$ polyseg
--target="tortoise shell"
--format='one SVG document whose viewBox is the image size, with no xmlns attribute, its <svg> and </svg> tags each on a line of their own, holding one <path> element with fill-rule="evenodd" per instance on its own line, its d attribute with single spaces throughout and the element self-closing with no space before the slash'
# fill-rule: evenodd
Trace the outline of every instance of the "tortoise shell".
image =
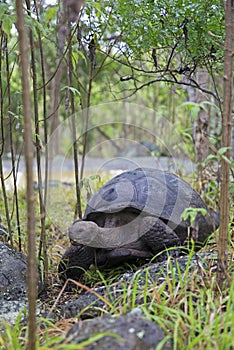
<svg viewBox="0 0 234 350">
<path fill-rule="evenodd" d="M 176 232 L 180 233 L 181 229 L 184 230 L 189 224 L 189 220 L 184 221 L 180 218 L 186 208 L 200 208 L 207 209 L 203 201 L 197 192 L 188 183 L 171 173 L 155 169 L 147 168 L 139 168 L 132 171 L 128 171 L 120 174 L 109 181 L 92 196 L 87 205 L 83 220 L 88 220 L 96 222 L 98 217 L 104 213 L 114 213 L 128 210 L 141 212 L 144 211 L 147 215 L 151 215 L 161 219 Z M 207 213 L 207 216 L 199 215 L 199 223 L 204 229 L 210 232 L 214 231 L 210 221 L 211 217 Z"/>
</svg>

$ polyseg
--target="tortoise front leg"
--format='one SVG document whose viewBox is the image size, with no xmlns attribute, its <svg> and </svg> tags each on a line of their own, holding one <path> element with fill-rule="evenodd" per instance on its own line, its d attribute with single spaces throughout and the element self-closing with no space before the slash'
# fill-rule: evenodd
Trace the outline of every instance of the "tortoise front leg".
<svg viewBox="0 0 234 350">
<path fill-rule="evenodd" d="M 84 246 L 79 246 L 71 245 L 65 252 L 60 262 L 58 267 L 59 277 L 63 282 L 70 278 L 71 279 L 79 281 L 79 280 L 81 276 L 90 266 L 90 265 L 94 264 L 95 250 L 95 249 L 90 247 Z"/>
<path fill-rule="evenodd" d="M 179 247 L 181 246 L 181 242 L 180 240 L 174 231 L 161 220 L 159 218 L 151 217 L 150 216 L 144 218 L 142 223 L 144 231 L 146 231 L 146 233 L 141 237 L 144 242 L 152 252 L 154 255 L 159 253 L 163 251 L 167 248 L 175 247 Z"/>
</svg>

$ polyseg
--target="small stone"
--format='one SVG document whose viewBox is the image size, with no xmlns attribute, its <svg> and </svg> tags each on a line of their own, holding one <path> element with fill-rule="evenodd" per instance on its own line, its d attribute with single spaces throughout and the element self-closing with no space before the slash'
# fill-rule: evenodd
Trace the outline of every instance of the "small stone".
<svg viewBox="0 0 234 350">
<path fill-rule="evenodd" d="M 133 328 L 131 328 L 127 331 L 130 333 L 135 333 L 135 329 Z"/>
<path fill-rule="evenodd" d="M 141 331 L 137 333 L 137 335 L 140 339 L 144 339 L 143 338 L 145 334 L 145 332 L 143 331 Z"/>
</svg>

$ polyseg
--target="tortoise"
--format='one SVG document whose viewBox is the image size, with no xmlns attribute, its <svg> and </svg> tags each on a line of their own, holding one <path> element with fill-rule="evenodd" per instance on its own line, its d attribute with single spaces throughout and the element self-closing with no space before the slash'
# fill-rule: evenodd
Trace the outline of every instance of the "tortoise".
<svg viewBox="0 0 234 350">
<path fill-rule="evenodd" d="M 218 213 L 208 209 L 198 193 L 186 182 L 172 173 L 150 168 L 138 168 L 131 171 L 124 172 L 110 180 L 91 197 L 88 203 L 82 220 L 76 220 L 68 230 L 71 245 L 65 252 L 60 262 L 58 270 L 62 280 L 69 278 L 79 280 L 84 271 L 94 264 L 99 268 L 104 268 L 118 265 L 124 262 L 131 262 L 141 259 L 145 261 L 150 259 L 167 248 L 187 246 L 192 237 L 197 250 L 203 246 L 209 236 L 219 225 Z M 181 218 L 185 208 L 194 208 L 197 212 L 195 220 L 191 225 L 189 217 L 185 220 Z M 200 212 L 205 209 L 205 214 Z"/>
</svg>

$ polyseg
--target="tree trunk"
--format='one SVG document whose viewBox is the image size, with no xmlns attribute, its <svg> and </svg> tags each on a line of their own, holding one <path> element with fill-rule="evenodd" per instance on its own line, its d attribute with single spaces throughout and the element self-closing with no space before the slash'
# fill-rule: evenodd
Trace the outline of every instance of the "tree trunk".
<svg viewBox="0 0 234 350">
<path fill-rule="evenodd" d="M 197 167 L 197 173 L 198 181 L 202 181 L 202 163 L 208 155 L 208 144 L 206 140 L 207 134 L 208 133 L 209 119 L 208 112 L 201 107 L 193 126 L 193 135 L 195 146 L 195 159 Z M 198 68 L 197 75 L 197 81 L 200 87 L 207 88 L 208 82 L 208 72 L 204 69 Z M 200 104 L 203 102 L 208 100 L 208 96 L 203 92 L 201 90 L 197 90 L 196 99 L 196 103 Z"/>
<path fill-rule="evenodd" d="M 232 122 L 232 157 L 234 160 L 234 117 L 233 115 Z"/>
<path fill-rule="evenodd" d="M 36 251 L 35 223 L 34 212 L 34 201 L 33 178 L 33 152 L 32 133 L 31 118 L 32 114 L 29 78 L 29 67 L 28 56 L 29 48 L 27 30 L 25 23 L 22 0 L 16 0 L 17 26 L 19 37 L 19 48 L 21 59 L 20 65 L 21 73 L 22 90 L 24 123 L 24 151 L 26 167 L 26 182 L 27 220 L 28 246 L 28 302 L 29 306 L 28 317 L 28 349 L 32 350 L 36 349 L 36 309 L 37 287 L 37 274 Z"/>
<path fill-rule="evenodd" d="M 60 59 L 57 59 L 55 64 L 56 70 L 55 76 L 53 78 L 51 84 L 50 99 L 50 112 L 51 120 L 50 135 L 52 135 L 58 127 L 59 125 L 59 117 L 60 97 L 60 93 L 61 83 L 64 73 L 64 67 L 63 62 L 60 62 Z M 60 142 L 59 137 L 55 139 L 52 154 L 52 158 L 55 153 L 60 153 Z"/>
<path fill-rule="evenodd" d="M 225 158 L 222 156 L 221 163 L 221 182 L 220 205 L 220 224 L 218 248 L 218 269 L 217 276 L 220 287 L 222 285 L 226 276 L 227 261 L 226 256 L 228 240 L 228 230 L 230 210 L 229 204 L 230 202 L 230 158 L 231 152 L 230 148 L 231 144 L 232 110 L 232 99 L 233 77 L 233 58 L 234 26 L 234 5 L 233 0 L 224 1 L 225 19 L 226 34 L 224 48 L 224 66 L 223 89 L 223 100 L 222 123 L 222 147 L 226 148 Z"/>
</svg>

